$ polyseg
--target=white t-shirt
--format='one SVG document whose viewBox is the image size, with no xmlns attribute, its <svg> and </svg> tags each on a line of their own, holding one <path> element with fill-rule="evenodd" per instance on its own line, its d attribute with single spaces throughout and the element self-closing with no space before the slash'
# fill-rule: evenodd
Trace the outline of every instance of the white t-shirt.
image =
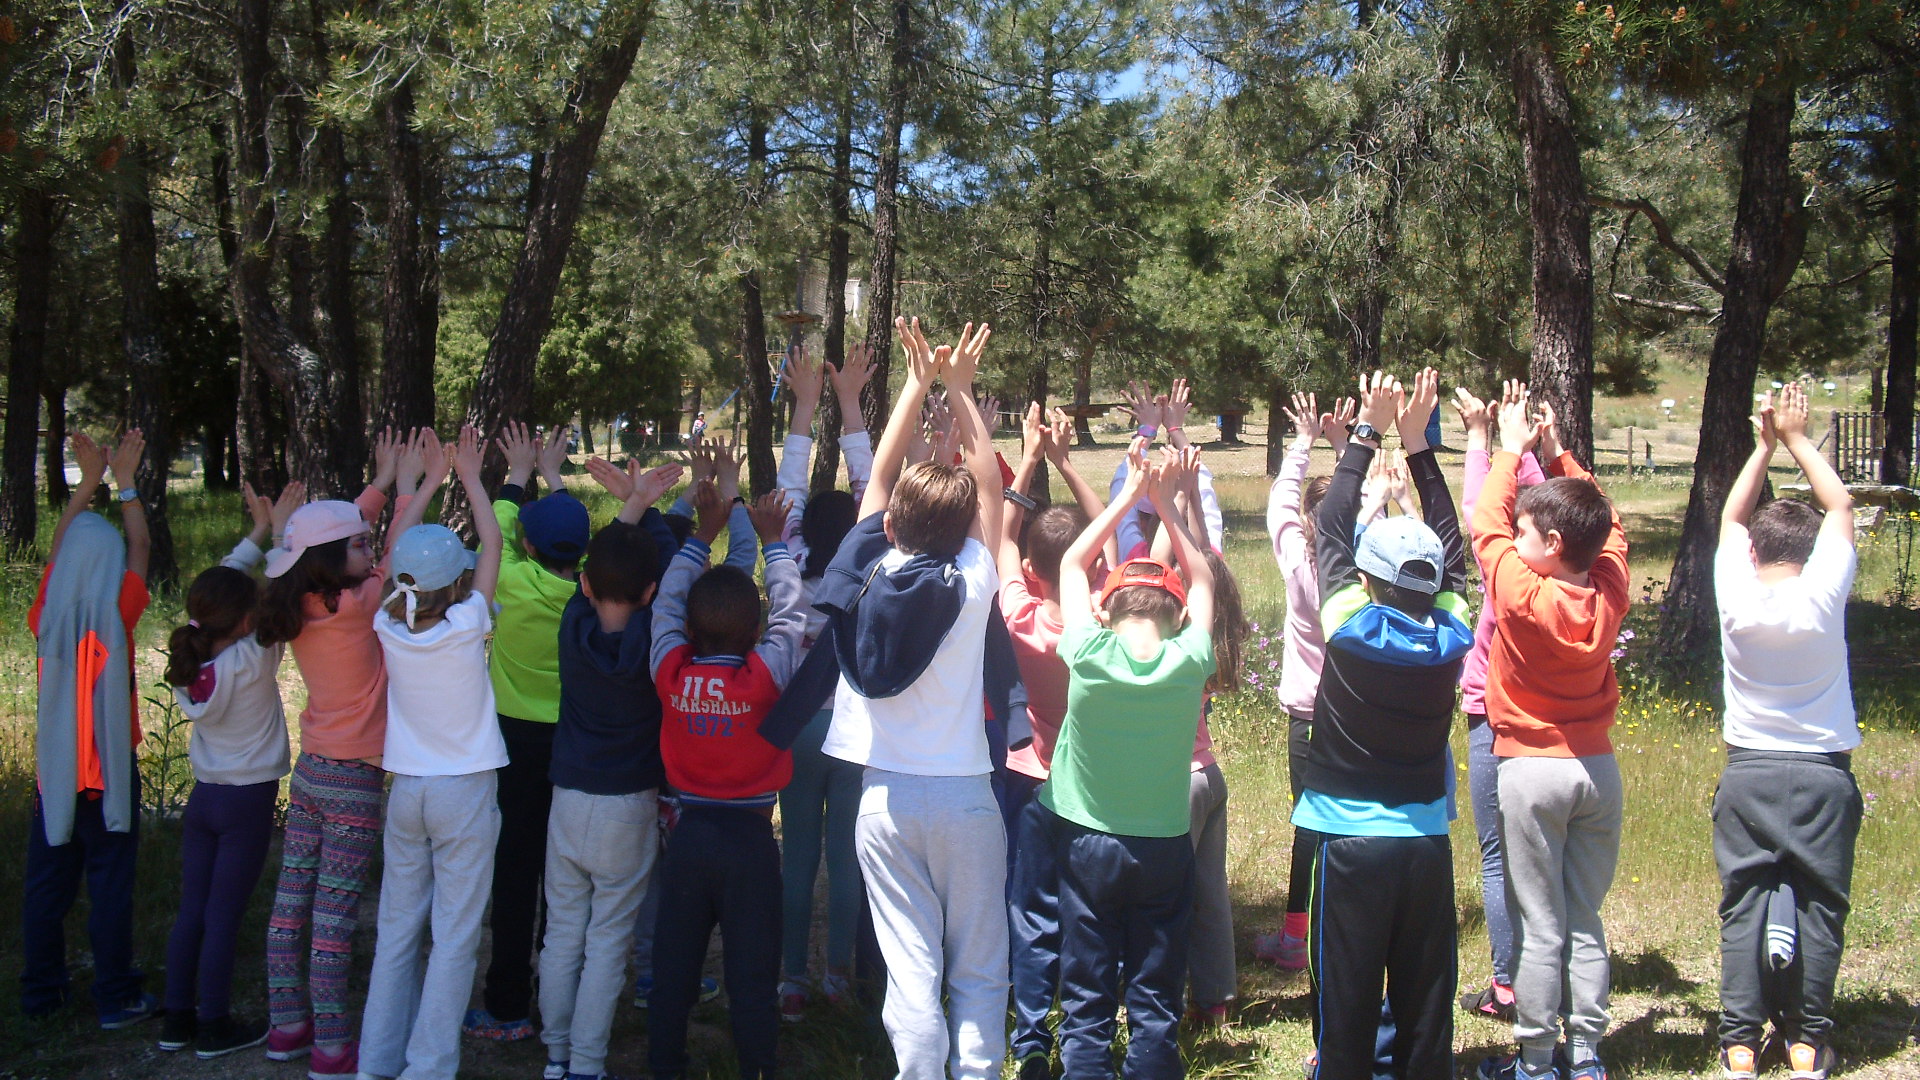
<svg viewBox="0 0 1920 1080">
<path fill-rule="evenodd" d="M 1749 531 L 1742 525 L 1726 524 L 1714 560 L 1724 662 L 1725 740 L 1733 746 L 1754 750 L 1818 753 L 1849 751 L 1861 744 L 1850 686 L 1844 615 L 1856 567 L 1854 546 L 1822 527 L 1801 575 L 1768 584 L 1761 582 L 1751 557 Z"/>
<path fill-rule="evenodd" d="M 868 699 L 849 687 L 843 675 L 835 695 L 833 722 L 822 748 L 827 755 L 878 769 L 921 776 L 971 776 L 989 773 L 992 768 L 985 728 L 983 664 L 986 623 L 999 582 L 996 566 L 986 547 L 970 537 L 954 560 L 966 587 L 962 606 L 953 624 L 921 676 L 900 694 L 884 699 Z M 894 549 L 880 559 L 883 570 L 891 573 L 912 557 Z"/>
<path fill-rule="evenodd" d="M 175 688 L 175 700 L 184 715 L 193 722 L 188 754 L 196 781 L 203 783 L 242 786 L 277 780 L 290 772 L 289 736 L 276 677 L 284 650 L 282 643 L 264 648 L 251 633 L 220 652 L 202 671 L 211 666 L 212 691 L 205 701 L 196 704 L 190 699 L 190 687 Z"/>
<path fill-rule="evenodd" d="M 382 645 L 388 676 L 388 710 L 383 766 L 388 772 L 413 776 L 456 776 L 500 768 L 509 760 L 499 727 L 485 649 L 492 620 L 486 598 L 476 591 L 450 609 L 443 621 L 414 633 L 383 607 L 376 616 L 374 629 Z"/>
</svg>

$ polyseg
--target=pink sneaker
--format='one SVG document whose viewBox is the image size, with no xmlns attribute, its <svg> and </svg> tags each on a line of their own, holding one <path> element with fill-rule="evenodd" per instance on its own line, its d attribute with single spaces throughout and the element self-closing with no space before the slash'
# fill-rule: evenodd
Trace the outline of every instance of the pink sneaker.
<svg viewBox="0 0 1920 1080">
<path fill-rule="evenodd" d="M 1287 934 L 1283 932 L 1259 935 L 1255 941 L 1254 954 L 1257 959 L 1276 965 L 1283 970 L 1298 971 L 1306 968 L 1308 960 L 1306 939 Z"/>
<path fill-rule="evenodd" d="M 331 1053 L 315 1045 L 312 1050 L 308 1075 L 311 1080 L 329 1080 L 336 1077 L 352 1077 L 358 1074 L 357 1042 L 349 1042 L 342 1045 L 338 1051 Z"/>
<path fill-rule="evenodd" d="M 266 1058 L 276 1061 L 290 1061 L 306 1055 L 312 1050 L 314 1039 L 314 1029 L 311 1021 L 307 1021 L 295 1032 L 287 1033 L 276 1027 L 271 1029 L 267 1039 Z"/>
</svg>

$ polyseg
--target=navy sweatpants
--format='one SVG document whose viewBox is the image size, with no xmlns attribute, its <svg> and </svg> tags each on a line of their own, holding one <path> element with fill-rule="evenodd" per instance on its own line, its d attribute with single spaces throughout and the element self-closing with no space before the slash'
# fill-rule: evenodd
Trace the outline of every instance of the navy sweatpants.
<svg viewBox="0 0 1920 1080">
<path fill-rule="evenodd" d="M 260 878 L 271 839 L 278 780 L 249 785 L 195 784 L 183 814 L 181 903 L 168 941 L 164 1007 L 170 1010 L 196 1009 L 200 1020 L 228 1017 L 236 938 L 250 898 Z"/>
<path fill-rule="evenodd" d="M 101 800 L 79 796 L 70 842 L 55 847 L 47 844 L 41 799 L 36 793 L 28 835 L 26 876 L 22 906 L 23 935 L 22 1012 L 30 1016 L 48 1014 L 67 1003 L 69 981 L 63 921 L 77 898 L 83 875 L 87 883 L 90 910 L 88 928 L 95 974 L 92 987 L 96 1008 L 103 1015 L 123 1008 L 140 998 L 145 974 L 133 966 L 133 903 L 139 824 L 139 780 L 137 768 L 132 770 L 134 815 L 130 832 L 118 833 L 106 830 Z"/>
</svg>

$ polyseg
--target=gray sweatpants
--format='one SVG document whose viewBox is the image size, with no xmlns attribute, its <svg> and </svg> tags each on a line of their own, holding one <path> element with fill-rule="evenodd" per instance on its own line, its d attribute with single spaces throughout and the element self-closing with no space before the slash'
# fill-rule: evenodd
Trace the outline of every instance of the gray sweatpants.
<svg viewBox="0 0 1920 1080">
<path fill-rule="evenodd" d="M 1722 967 L 1720 1042 L 1759 1048 L 1769 1018 L 1787 1040 L 1827 1045 L 1833 1023 L 1829 1011 L 1843 946 L 1855 849 L 1863 812 L 1862 798 L 1845 754 L 1790 753 L 1732 749 L 1713 802 L 1714 852 L 1724 890 L 1720 906 Z M 1797 929 L 1796 959 L 1785 970 L 1773 971 L 1766 957 L 1767 898 L 1783 880 L 1793 888 Z"/>
<path fill-rule="evenodd" d="M 1217 764 L 1190 773 L 1190 840 L 1194 850 L 1193 899 L 1188 948 L 1189 1001 L 1192 1007 L 1203 1008 L 1227 1002 L 1235 997 L 1237 974 L 1235 963 L 1232 912 L 1227 875 L 1227 785 Z"/>
<path fill-rule="evenodd" d="M 1577 1063 L 1594 1056 L 1609 1024 L 1609 960 L 1600 911 L 1618 862 L 1623 808 L 1622 780 L 1613 754 L 1571 758 L 1537 757 L 1501 758 L 1498 768 L 1499 803 L 1509 903 L 1518 951 L 1513 987 L 1516 996 L 1514 1033 L 1526 1063 L 1536 1067 L 1549 1061 L 1564 1024 L 1571 1059 Z"/>
<path fill-rule="evenodd" d="M 1005 1051 L 1009 980 L 1009 928 L 1005 898 L 1007 866 L 1005 830 L 987 775 L 935 778 L 868 769 L 864 773 L 855 841 L 878 944 L 888 970 L 882 1019 L 895 1053 L 899 1080 L 998 1080 Z"/>
<path fill-rule="evenodd" d="M 549 818 L 545 872 L 546 931 L 539 958 L 541 1034 L 550 1062 L 571 1061 L 570 1072 L 599 1075 L 604 1069 L 614 1012 L 626 987 L 625 975 L 633 944 L 637 914 L 655 864 L 657 801 L 656 789 L 625 795 L 597 795 L 556 786 Z"/>
<path fill-rule="evenodd" d="M 465 775 L 424 777 L 395 775 L 387 803 L 376 945 L 359 1046 L 359 1069 L 366 1074 L 415 1080 L 452 1080 L 458 1071 L 462 1016 L 472 995 L 482 921 L 491 887 L 496 843 L 500 827 L 495 771 Z"/>
</svg>

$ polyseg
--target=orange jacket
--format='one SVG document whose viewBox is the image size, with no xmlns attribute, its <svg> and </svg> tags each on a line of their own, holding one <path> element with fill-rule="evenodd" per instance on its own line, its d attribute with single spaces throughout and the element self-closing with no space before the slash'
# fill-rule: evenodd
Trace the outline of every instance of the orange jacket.
<svg viewBox="0 0 1920 1080">
<path fill-rule="evenodd" d="M 1490 650 L 1485 702 L 1497 756 L 1578 757 L 1612 752 L 1609 736 L 1620 695 L 1611 657 L 1629 602 L 1628 547 L 1616 509 L 1607 543 L 1590 569 L 1590 585 L 1582 587 L 1537 574 L 1524 563 L 1514 545 L 1518 455 L 1496 452 L 1472 518 L 1473 541 L 1497 622 Z M 1563 453 L 1548 466 L 1550 475 L 1594 479 L 1570 454 Z"/>
</svg>

